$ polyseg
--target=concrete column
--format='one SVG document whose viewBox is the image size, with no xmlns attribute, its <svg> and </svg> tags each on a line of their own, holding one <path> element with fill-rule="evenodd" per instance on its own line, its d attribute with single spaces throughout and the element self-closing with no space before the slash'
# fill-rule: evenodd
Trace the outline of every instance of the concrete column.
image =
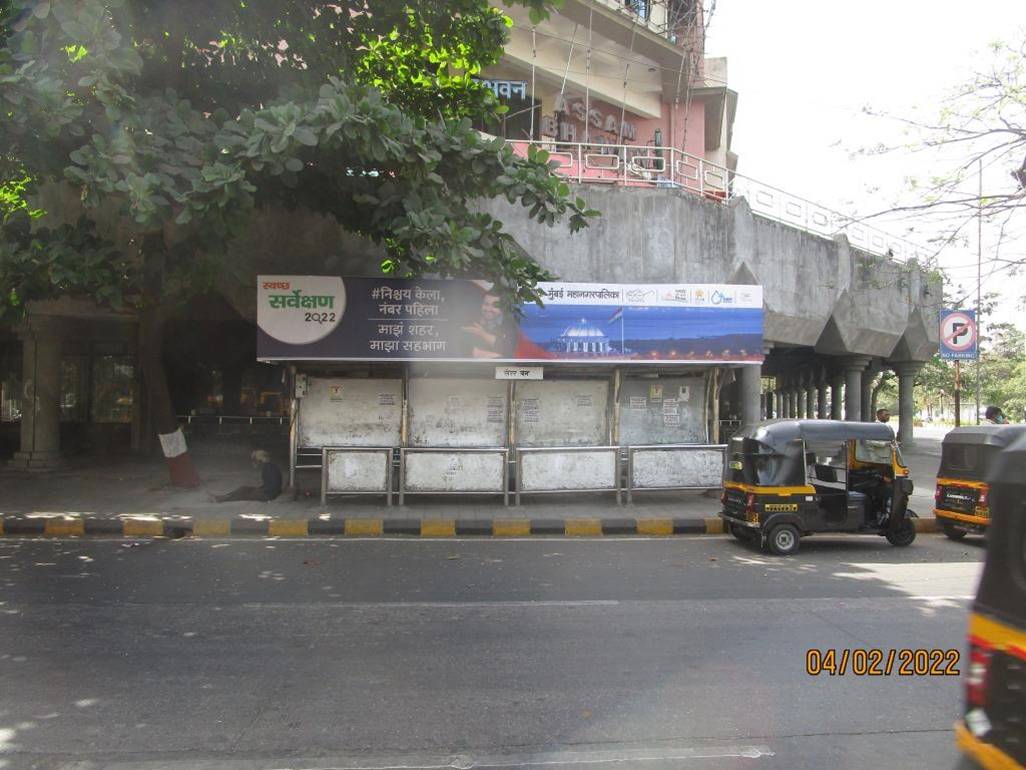
<svg viewBox="0 0 1026 770">
<path fill-rule="evenodd" d="M 817 382 L 818 398 L 818 411 L 817 416 L 821 419 L 829 419 L 828 402 L 828 388 L 827 381 L 824 376 Z"/>
<path fill-rule="evenodd" d="M 880 369 L 876 366 L 871 366 L 862 374 L 861 381 L 861 419 L 865 422 L 870 422 L 875 420 L 875 416 L 872 411 L 872 390 L 873 382 Z"/>
<path fill-rule="evenodd" d="M 28 470 L 49 470 L 61 465 L 60 442 L 60 418 L 59 407 L 61 382 L 60 378 L 62 326 L 58 320 L 46 318 L 31 318 L 19 331 L 23 347 L 23 380 L 20 449 L 14 456 L 11 466 Z"/>
<path fill-rule="evenodd" d="M 767 393 L 760 393 L 760 416 L 762 420 L 768 419 L 767 414 Z"/>
<path fill-rule="evenodd" d="M 776 391 L 770 391 L 766 393 L 766 419 L 772 419 L 776 417 L 775 407 L 776 407 Z"/>
<path fill-rule="evenodd" d="M 751 425 L 760 421 L 761 365 L 746 365 L 741 367 L 740 389 L 741 417 L 743 425 Z"/>
<path fill-rule="evenodd" d="M 786 418 L 793 419 L 796 415 L 796 392 L 792 387 L 788 387 L 786 391 Z"/>
<path fill-rule="evenodd" d="M 839 420 L 843 420 L 843 396 L 842 391 L 844 383 L 844 378 L 843 373 L 838 373 L 833 376 L 830 381 L 831 399 L 831 412 L 830 419 Z"/>
<path fill-rule="evenodd" d="M 817 390 L 815 385 L 810 378 L 805 387 L 806 393 L 806 408 L 805 417 L 808 419 L 812 419 L 816 418 L 816 400 Z"/>
<path fill-rule="evenodd" d="M 844 359 L 845 393 L 845 421 L 860 421 L 862 417 L 861 403 L 862 385 L 862 375 L 872 359 L 864 356 L 852 356 Z"/>
<path fill-rule="evenodd" d="M 924 364 L 920 362 L 902 362 L 894 365 L 894 369 L 898 377 L 899 398 L 898 429 L 897 438 L 902 447 L 907 449 L 914 445 L 914 432 L 913 428 L 914 416 L 914 376 Z"/>
<path fill-rule="evenodd" d="M 806 410 L 806 393 L 803 387 L 799 386 L 796 390 L 796 418 L 800 419 L 805 417 Z"/>
</svg>

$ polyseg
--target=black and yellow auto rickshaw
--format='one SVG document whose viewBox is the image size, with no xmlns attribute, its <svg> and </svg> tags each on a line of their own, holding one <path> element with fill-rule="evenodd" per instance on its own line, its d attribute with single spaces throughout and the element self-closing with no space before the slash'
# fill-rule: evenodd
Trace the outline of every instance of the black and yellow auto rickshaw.
<svg viewBox="0 0 1026 770">
<path fill-rule="evenodd" d="M 794 554 L 798 549 L 800 537 L 822 532 L 879 534 L 896 546 L 909 546 L 915 538 L 914 513 L 906 508 L 913 487 L 890 427 L 882 423 L 862 423 L 819 420 L 772 420 L 744 428 L 731 438 L 725 460 L 721 516 L 727 530 L 742 540 L 757 540 L 776 555 Z"/>
<path fill-rule="evenodd" d="M 956 740 L 962 751 L 986 768 L 1026 768 L 1026 433 L 1020 433 L 1018 438 L 994 459 L 988 472 L 990 520 L 985 564 L 969 622 L 969 655 L 963 662 L 965 701 L 963 716 L 955 726 Z"/>
<path fill-rule="evenodd" d="M 990 522 L 989 507 L 989 488 L 985 477 L 1002 450 L 1026 433 L 1026 425 L 987 425 L 956 428 L 947 434 L 942 445 L 941 461 L 936 484 L 934 513 L 938 523 L 949 538 L 960 541 L 967 534 L 983 534 Z"/>
</svg>

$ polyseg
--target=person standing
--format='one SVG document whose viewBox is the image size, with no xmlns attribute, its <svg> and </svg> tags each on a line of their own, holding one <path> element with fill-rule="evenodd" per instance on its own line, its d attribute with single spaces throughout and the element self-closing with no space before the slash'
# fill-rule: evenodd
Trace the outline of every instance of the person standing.
<svg viewBox="0 0 1026 770">
<path fill-rule="evenodd" d="M 1002 408 L 995 406 L 988 406 L 985 412 L 985 420 L 987 424 L 1000 425 L 1008 423 L 1007 419 L 1003 413 Z"/>
</svg>

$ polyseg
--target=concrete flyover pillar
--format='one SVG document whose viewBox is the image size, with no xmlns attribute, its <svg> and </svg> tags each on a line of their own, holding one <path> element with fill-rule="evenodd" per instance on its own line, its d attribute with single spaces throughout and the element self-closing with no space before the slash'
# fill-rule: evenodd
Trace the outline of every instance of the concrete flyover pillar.
<svg viewBox="0 0 1026 770">
<path fill-rule="evenodd" d="M 849 356 L 843 360 L 845 383 L 845 421 L 861 421 L 862 415 L 861 403 L 862 385 L 862 377 L 863 373 L 869 365 L 871 360 L 868 356 Z"/>
<path fill-rule="evenodd" d="M 874 380 L 881 370 L 879 366 L 875 364 L 871 364 L 862 375 L 861 380 L 861 420 L 867 422 L 875 421 L 875 416 L 872 412 L 872 389 Z"/>
<path fill-rule="evenodd" d="M 20 450 L 14 454 L 11 466 L 29 470 L 49 470 L 61 465 L 60 438 L 61 342 L 63 326 L 59 320 L 46 317 L 31 317 L 19 330 L 23 348 L 22 371 L 22 416 L 20 430 Z"/>
<path fill-rule="evenodd" d="M 795 414 L 796 418 L 801 419 L 805 417 L 806 409 L 806 393 L 805 389 L 802 385 L 798 385 L 795 390 L 796 402 L 796 410 Z"/>
<path fill-rule="evenodd" d="M 837 372 L 832 376 L 830 381 L 831 399 L 831 408 L 830 419 L 839 420 L 843 420 L 843 398 L 842 394 L 844 382 L 844 376 L 843 372 Z"/>
<path fill-rule="evenodd" d="M 752 364 L 741 366 L 740 390 L 741 412 L 742 424 L 747 425 L 755 424 L 760 421 L 761 365 Z"/>
<path fill-rule="evenodd" d="M 915 409 L 914 396 L 914 376 L 924 364 L 920 362 L 898 362 L 893 367 L 898 377 L 899 402 L 898 417 L 898 433 L 897 437 L 903 448 L 908 448 L 914 446 L 914 413 Z"/>
<path fill-rule="evenodd" d="M 817 389 L 815 384 L 810 377 L 805 386 L 806 394 L 806 410 L 805 417 L 809 419 L 814 419 L 817 415 L 816 405 Z"/>
<path fill-rule="evenodd" d="M 817 416 L 821 419 L 829 419 L 828 402 L 828 385 L 825 373 L 821 373 L 820 378 L 817 383 L 818 397 L 818 412 Z"/>
<path fill-rule="evenodd" d="M 766 392 L 766 415 L 767 419 L 774 419 L 777 415 L 776 411 L 777 405 L 777 392 L 773 390 Z"/>
</svg>

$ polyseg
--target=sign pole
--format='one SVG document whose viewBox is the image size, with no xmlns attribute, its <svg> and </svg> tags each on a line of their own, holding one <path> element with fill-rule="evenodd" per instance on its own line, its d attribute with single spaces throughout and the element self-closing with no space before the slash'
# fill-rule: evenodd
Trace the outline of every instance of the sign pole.
<svg viewBox="0 0 1026 770">
<path fill-rule="evenodd" d="M 982 311 L 981 301 L 982 247 L 982 214 L 983 198 L 982 193 L 983 187 L 982 172 L 983 174 L 982 156 L 978 160 L 978 198 L 977 223 L 978 227 L 977 250 L 978 254 L 977 271 L 976 321 L 977 337 L 979 341 L 979 333 Z M 981 363 L 978 351 L 975 362 L 975 370 L 976 386 L 975 390 L 976 404 L 975 424 L 980 425 L 981 387 Z"/>
<path fill-rule="evenodd" d="M 960 400 L 961 390 L 961 378 L 960 361 L 956 359 L 955 362 L 955 389 L 954 393 L 955 423 L 955 427 L 960 427 L 961 422 L 960 418 L 961 398 Z"/>
</svg>

